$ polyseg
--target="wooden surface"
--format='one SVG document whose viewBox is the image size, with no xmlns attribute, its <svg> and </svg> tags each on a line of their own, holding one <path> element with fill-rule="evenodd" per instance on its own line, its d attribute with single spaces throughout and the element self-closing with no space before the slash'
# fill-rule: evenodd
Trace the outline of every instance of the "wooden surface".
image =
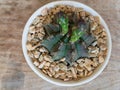
<svg viewBox="0 0 120 90">
<path fill-rule="evenodd" d="M 51 84 L 45 81 L 40 78 L 31 70 L 27 64 L 23 55 L 22 50 L 21 44 L 22 34 L 24 26 L 28 19 L 34 11 L 43 5 L 49 2 L 54 1 L 52 0 L 0 0 L 0 90 L 120 90 L 120 52 L 119 54 L 120 48 L 120 0 L 76 0 L 88 5 L 94 9 L 99 13 L 100 13 L 107 23 L 110 29 L 110 30 L 112 37 L 113 45 L 112 54 L 109 62 L 107 66 L 100 76 L 99 76 L 94 80 L 87 84 L 81 86 L 73 87 L 62 87 Z"/>
</svg>

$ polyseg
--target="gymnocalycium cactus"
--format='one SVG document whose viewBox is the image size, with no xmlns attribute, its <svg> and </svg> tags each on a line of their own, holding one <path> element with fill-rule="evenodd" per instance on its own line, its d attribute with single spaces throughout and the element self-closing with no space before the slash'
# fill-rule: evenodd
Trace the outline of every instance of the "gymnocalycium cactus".
<svg viewBox="0 0 120 90">
<path fill-rule="evenodd" d="M 45 47 L 49 52 L 52 56 L 53 60 L 59 60 L 63 58 L 66 58 L 66 63 L 67 61 L 68 65 L 72 65 L 72 62 L 74 62 L 80 58 L 83 57 L 89 57 L 88 49 L 85 47 L 88 47 L 94 40 L 95 42 L 95 37 L 90 34 L 90 30 L 89 30 L 90 28 L 89 21 L 86 21 L 81 18 L 77 18 L 74 12 L 74 17 L 73 17 L 69 18 L 64 12 L 59 12 L 60 13 L 57 13 L 55 18 L 53 19 L 56 20 L 56 21 L 46 25 L 44 25 L 44 29 L 45 29 L 47 35 L 45 36 L 47 37 L 43 39 L 45 40 L 43 40 L 41 45 Z M 56 45 L 59 48 L 55 48 Z M 70 19 L 72 18 L 72 20 Z M 57 50 L 54 50 L 55 49 Z M 53 53 L 55 54 L 52 54 Z"/>
</svg>

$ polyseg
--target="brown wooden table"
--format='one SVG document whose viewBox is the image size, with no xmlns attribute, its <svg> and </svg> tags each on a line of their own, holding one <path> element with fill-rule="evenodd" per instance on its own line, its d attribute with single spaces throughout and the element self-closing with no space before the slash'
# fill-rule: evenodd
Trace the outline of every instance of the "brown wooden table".
<svg viewBox="0 0 120 90">
<path fill-rule="evenodd" d="M 22 34 L 24 26 L 28 19 L 34 11 L 43 5 L 54 0 L 0 0 L 0 90 L 120 90 L 120 0 L 76 0 L 88 5 L 94 9 L 99 13 L 100 13 L 107 23 L 110 29 L 110 30 L 112 37 L 113 45 L 112 54 L 109 63 L 103 72 L 94 80 L 87 84 L 81 86 L 73 87 L 62 87 L 51 84 L 45 81 L 40 78 L 31 70 L 27 64 L 23 55 L 22 50 L 21 44 Z"/>
</svg>

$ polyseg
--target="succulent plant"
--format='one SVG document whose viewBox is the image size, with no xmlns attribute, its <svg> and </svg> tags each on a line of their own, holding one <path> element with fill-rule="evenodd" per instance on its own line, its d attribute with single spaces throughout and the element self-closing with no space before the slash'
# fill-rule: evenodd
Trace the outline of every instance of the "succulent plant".
<svg viewBox="0 0 120 90">
<path fill-rule="evenodd" d="M 74 62 L 80 58 L 83 57 L 89 57 L 89 55 L 87 47 L 90 46 L 93 41 L 95 41 L 95 37 L 91 34 L 90 33 L 90 22 L 88 21 L 83 20 L 82 18 L 78 18 L 74 12 L 69 18 L 64 12 L 60 12 L 58 13 L 57 13 L 55 18 L 53 19 L 56 20 L 56 21 L 46 25 L 44 25 L 44 29 L 45 29 L 47 35 L 46 36 L 42 42 L 42 44 L 41 45 L 48 49 L 49 53 L 50 53 L 54 61 L 61 60 L 59 59 L 65 58 L 67 59 L 65 59 L 68 64 L 68 65 L 72 65 L 72 62 Z M 83 44 L 84 43 L 86 44 Z"/>
</svg>

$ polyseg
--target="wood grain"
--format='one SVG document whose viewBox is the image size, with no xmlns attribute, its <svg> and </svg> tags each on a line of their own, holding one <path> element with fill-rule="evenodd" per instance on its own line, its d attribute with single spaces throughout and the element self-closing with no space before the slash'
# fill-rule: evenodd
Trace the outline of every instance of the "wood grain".
<svg viewBox="0 0 120 90">
<path fill-rule="evenodd" d="M 93 8 L 99 13 L 100 13 L 107 23 L 110 29 L 111 34 L 112 36 L 112 40 L 113 44 L 112 53 L 109 63 L 103 72 L 94 80 L 87 84 L 81 86 L 73 87 L 62 87 L 51 84 L 43 80 L 36 75 L 29 67 L 26 62 L 22 52 L 21 42 L 22 34 L 24 26 L 28 19 L 34 11 L 43 5 L 54 0 L 0 0 L 0 90 L 89 90 L 120 90 L 120 53 L 119 55 L 120 47 L 120 0 L 75 0 L 81 2 L 88 5 Z"/>
</svg>

